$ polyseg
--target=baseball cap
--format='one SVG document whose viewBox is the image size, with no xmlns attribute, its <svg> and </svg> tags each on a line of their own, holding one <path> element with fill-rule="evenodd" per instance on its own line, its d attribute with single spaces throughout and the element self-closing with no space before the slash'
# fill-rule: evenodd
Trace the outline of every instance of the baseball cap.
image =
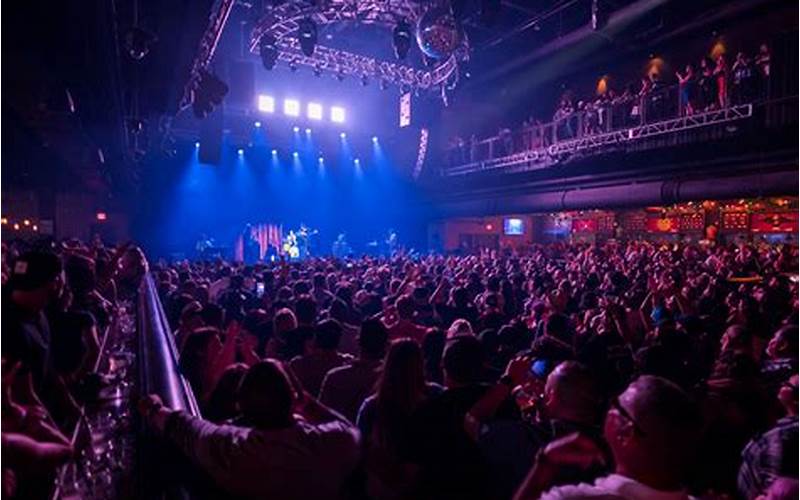
<svg viewBox="0 0 800 500">
<path fill-rule="evenodd" d="M 52 281 L 61 273 L 63 268 L 60 258 L 54 253 L 42 251 L 29 251 L 17 258 L 13 263 L 11 267 L 11 275 L 9 281 L 9 285 L 13 290 L 30 291 L 41 287 Z"/>
</svg>

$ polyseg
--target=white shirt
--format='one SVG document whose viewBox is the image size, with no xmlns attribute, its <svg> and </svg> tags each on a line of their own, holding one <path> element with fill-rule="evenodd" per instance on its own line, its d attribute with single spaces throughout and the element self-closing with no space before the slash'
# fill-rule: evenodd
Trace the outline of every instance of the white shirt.
<svg viewBox="0 0 800 500">
<path fill-rule="evenodd" d="M 654 489 L 635 480 L 618 474 L 612 474 L 605 477 L 598 478 L 593 485 L 584 483 L 555 487 L 546 492 L 541 496 L 541 500 L 574 500 L 581 499 L 604 500 L 688 500 L 693 499 L 684 490 L 672 491 L 663 491 Z"/>
</svg>

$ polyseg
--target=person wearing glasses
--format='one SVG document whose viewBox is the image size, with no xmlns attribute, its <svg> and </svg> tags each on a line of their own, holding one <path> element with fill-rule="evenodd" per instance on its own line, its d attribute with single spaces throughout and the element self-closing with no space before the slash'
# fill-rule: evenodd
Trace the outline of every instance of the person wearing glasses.
<svg viewBox="0 0 800 500">
<path fill-rule="evenodd" d="M 738 488 L 742 498 L 752 499 L 767 491 L 771 485 L 780 476 L 792 476 L 797 477 L 798 461 L 798 375 L 795 373 L 783 383 L 777 396 L 787 415 L 778 420 L 771 429 L 750 441 L 742 453 L 742 462 L 738 477 Z"/>
<path fill-rule="evenodd" d="M 614 463 L 614 473 L 597 479 L 593 484 L 581 483 L 550 488 L 553 479 L 563 467 L 580 467 L 587 468 L 605 461 L 602 451 L 593 440 L 579 433 L 568 435 L 550 443 L 537 454 L 534 465 L 515 495 L 515 500 L 540 498 L 544 500 L 588 499 L 663 500 L 686 500 L 691 498 L 685 489 L 688 470 L 694 454 L 696 442 L 702 425 L 699 411 L 686 393 L 677 385 L 663 378 L 646 375 L 634 380 L 623 393 L 612 400 L 605 419 L 604 436 L 611 449 Z"/>
</svg>

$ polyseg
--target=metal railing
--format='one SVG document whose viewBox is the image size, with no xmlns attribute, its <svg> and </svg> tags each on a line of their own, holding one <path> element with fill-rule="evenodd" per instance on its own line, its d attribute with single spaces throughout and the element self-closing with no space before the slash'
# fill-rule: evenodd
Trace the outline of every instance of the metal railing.
<svg viewBox="0 0 800 500">
<path fill-rule="evenodd" d="M 613 101 L 599 105 L 590 104 L 580 110 L 558 117 L 550 123 L 538 123 L 516 131 L 504 130 L 494 137 L 451 145 L 445 151 L 443 175 L 454 176 L 484 171 L 509 168 L 513 171 L 543 169 L 559 161 L 562 155 L 655 136 L 748 118 L 753 115 L 754 107 L 752 103 L 737 104 L 722 108 L 711 107 L 705 110 L 689 114 L 679 104 L 679 87 L 675 85 L 639 96 L 621 97 Z"/>
</svg>

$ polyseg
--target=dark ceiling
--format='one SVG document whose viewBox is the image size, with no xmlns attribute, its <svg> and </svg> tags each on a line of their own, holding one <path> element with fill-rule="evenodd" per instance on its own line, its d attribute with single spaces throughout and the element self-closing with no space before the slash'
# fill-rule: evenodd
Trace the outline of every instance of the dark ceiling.
<svg viewBox="0 0 800 500">
<path fill-rule="evenodd" d="M 3 182 L 7 185 L 36 186 L 59 178 L 61 187 L 74 182 L 82 188 L 96 188 L 115 192 L 130 190 L 137 184 L 136 162 L 169 149 L 162 134 L 167 118 L 175 114 L 197 45 L 213 5 L 212 0 L 69 0 L 57 2 L 11 2 L 4 5 L 2 105 L 4 157 Z M 586 52 L 584 59 L 568 68 L 551 65 L 552 71 L 580 71 L 581 64 L 597 66 L 604 60 L 629 57 L 691 32 L 716 29 L 733 16 L 746 16 L 750 11 L 779 3 L 773 0 L 598 0 L 602 19 L 608 19 L 608 30 L 595 34 L 590 27 L 592 0 L 501 0 L 499 12 L 489 18 L 481 12 L 481 0 L 452 0 L 471 43 L 471 80 L 463 86 L 481 89 L 501 86 L 516 78 L 527 79 L 531 63 L 555 56 L 586 37 L 597 41 L 592 52 Z M 266 7 L 270 0 L 238 0 L 226 29 L 218 57 L 238 57 L 251 23 Z M 324 29 L 321 42 L 347 46 L 352 51 L 381 50 L 391 54 L 390 36 L 382 32 L 333 26 Z M 159 38 L 145 58 L 134 62 L 124 48 L 125 35 L 135 23 Z M 143 130 L 135 134 L 135 119 L 142 120 Z"/>
</svg>

